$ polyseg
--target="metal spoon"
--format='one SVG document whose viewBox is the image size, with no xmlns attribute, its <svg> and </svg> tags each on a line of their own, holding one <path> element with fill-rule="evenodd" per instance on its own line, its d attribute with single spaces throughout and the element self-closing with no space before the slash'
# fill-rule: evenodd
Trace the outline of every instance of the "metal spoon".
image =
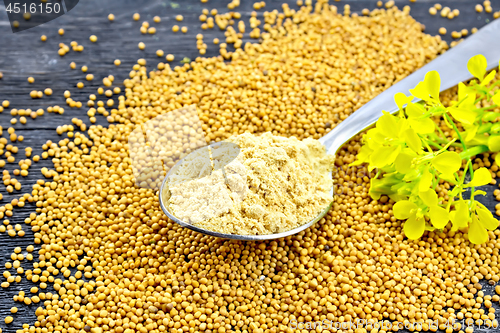
<svg viewBox="0 0 500 333">
<path fill-rule="evenodd" d="M 331 207 L 332 203 L 323 209 L 320 214 L 312 220 L 294 229 L 277 234 L 253 235 L 241 235 L 220 233 L 198 227 L 186 221 L 184 221 L 176 217 L 172 211 L 168 202 L 167 191 L 169 177 L 176 172 L 176 169 L 180 167 L 185 159 L 199 150 L 197 149 L 176 163 L 169 171 L 166 175 L 159 190 L 159 197 L 160 205 L 164 213 L 172 220 L 182 226 L 204 234 L 222 238 L 242 240 L 266 240 L 285 237 L 296 233 L 306 229 L 318 221 L 328 212 Z M 211 147 L 217 147 L 221 142 L 208 145 Z M 198 149 L 206 149 L 206 146 Z M 333 187 L 331 193 L 333 196 Z"/>
<path fill-rule="evenodd" d="M 488 70 L 493 69 L 499 65 L 500 55 L 500 20 L 495 20 L 478 31 L 450 50 L 386 90 L 364 105 L 330 131 L 327 135 L 318 140 L 325 146 L 329 154 L 334 154 L 348 141 L 358 133 L 375 123 L 384 110 L 392 113 L 399 110 L 394 100 L 394 95 L 399 92 L 407 94 L 409 90 L 415 87 L 424 77 L 427 72 L 435 70 L 439 72 L 441 79 L 441 91 L 448 89 L 463 81 L 470 79 L 471 75 L 467 69 L 467 63 L 470 58 L 478 54 L 483 54 L 488 61 Z M 162 195 L 168 179 L 174 169 L 185 159 L 181 159 L 167 174 L 159 191 L 160 206 L 165 214 L 179 225 L 204 234 L 222 238 L 253 241 L 275 239 L 286 237 L 295 234 L 308 228 L 325 216 L 331 208 L 332 202 L 312 220 L 294 229 L 281 233 L 261 235 L 241 235 L 227 234 L 206 230 L 180 220 L 171 213 L 166 202 L 166 198 Z"/>
</svg>

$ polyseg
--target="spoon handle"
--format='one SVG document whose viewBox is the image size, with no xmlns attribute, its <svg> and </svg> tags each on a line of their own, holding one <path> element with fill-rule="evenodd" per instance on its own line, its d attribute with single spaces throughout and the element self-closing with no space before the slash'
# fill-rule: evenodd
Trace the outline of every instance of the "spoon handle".
<svg viewBox="0 0 500 333">
<path fill-rule="evenodd" d="M 488 70 L 499 65 L 500 55 L 500 19 L 496 19 L 456 46 L 378 95 L 360 108 L 334 128 L 327 134 L 318 140 L 326 146 L 328 154 L 335 154 L 342 145 L 358 133 L 376 122 L 384 110 L 392 113 L 399 110 L 394 100 L 394 95 L 399 92 L 408 95 L 409 89 L 413 89 L 424 77 L 427 72 L 435 70 L 439 72 L 441 79 L 441 92 L 450 88 L 472 77 L 467 68 L 467 63 L 470 58 L 478 54 L 484 55 L 488 62 Z"/>
</svg>

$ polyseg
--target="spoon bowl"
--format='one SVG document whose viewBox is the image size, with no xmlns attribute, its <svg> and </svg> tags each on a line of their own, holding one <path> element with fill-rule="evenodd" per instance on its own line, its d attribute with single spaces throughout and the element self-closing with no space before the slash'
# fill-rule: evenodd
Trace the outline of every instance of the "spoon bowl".
<svg viewBox="0 0 500 333">
<path fill-rule="evenodd" d="M 303 224 L 298 227 L 281 233 L 257 235 L 242 235 L 221 233 L 201 228 L 180 219 L 175 216 L 171 210 L 168 201 L 168 180 L 169 178 L 189 155 L 188 155 L 181 159 L 168 171 L 159 189 L 159 200 L 162 211 L 172 220 L 181 226 L 203 234 L 226 239 L 231 239 L 247 241 L 256 241 L 276 239 L 286 237 L 300 232 L 308 228 L 323 218 L 329 211 L 333 203 L 333 201 L 329 204 L 313 219 L 304 224 Z M 208 146 L 213 147 L 219 143 L 216 143 Z M 333 186 L 330 194 L 333 195 Z M 190 153 L 191 154 L 196 153 L 196 150 Z M 205 146 L 200 149 L 206 148 Z"/>
</svg>

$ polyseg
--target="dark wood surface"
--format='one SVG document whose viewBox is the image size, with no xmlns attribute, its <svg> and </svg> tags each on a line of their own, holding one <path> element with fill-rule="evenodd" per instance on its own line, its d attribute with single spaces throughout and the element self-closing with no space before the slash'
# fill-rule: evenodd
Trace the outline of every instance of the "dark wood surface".
<svg viewBox="0 0 500 333">
<path fill-rule="evenodd" d="M 104 77 L 111 74 L 115 76 L 115 83 L 119 86 L 138 58 L 145 58 L 152 69 L 163 59 L 155 55 L 157 48 L 176 56 L 175 64 L 185 57 L 193 59 L 199 55 L 196 46 L 195 34 L 203 32 L 208 45 L 207 56 L 218 55 L 218 48 L 210 42 L 214 37 L 224 38 L 223 32 L 218 29 L 202 30 L 198 18 L 203 8 L 216 8 L 221 12 L 227 12 L 227 4 L 231 1 L 211 0 L 205 4 L 197 0 L 158 1 L 154 0 L 80 0 L 79 4 L 67 14 L 48 23 L 22 32 L 12 33 L 4 7 L 0 7 L 0 70 L 3 74 L 0 84 L 0 101 L 7 99 L 11 102 L 11 107 L 0 114 L 0 124 L 4 129 L 4 137 L 10 125 L 10 110 L 14 108 L 35 110 L 53 105 L 63 106 L 66 112 L 62 115 L 48 113 L 34 120 L 29 118 L 26 126 L 19 123 L 13 126 L 17 134 L 25 136 L 24 142 L 14 144 L 20 148 L 14 164 L 7 164 L 6 168 L 11 171 L 18 167 L 17 162 L 24 158 L 24 147 L 33 147 L 33 155 L 42 153 L 41 145 L 48 140 L 57 141 L 61 139 L 55 131 L 57 126 L 71 123 L 71 118 L 77 117 L 86 121 L 89 126 L 86 105 L 80 109 L 67 107 L 62 92 L 70 89 L 73 100 L 80 101 L 85 105 L 89 94 L 94 93 Z M 414 3 L 407 0 L 396 0 L 398 7 L 409 5 L 413 17 L 426 26 L 426 32 L 435 35 L 441 26 L 447 27 L 448 32 L 476 27 L 480 28 L 492 19 L 492 14 L 475 12 L 474 7 L 480 1 L 462 0 L 449 0 L 437 1 L 418 0 Z M 27 306 L 13 301 L 12 297 L 21 290 L 28 291 L 32 284 L 24 279 L 21 283 L 15 283 L 6 289 L 0 288 L 0 328 L 5 332 L 14 332 L 25 323 L 33 323 L 35 319 L 34 312 L 38 305 Z M 21 224 L 27 234 L 22 238 L 11 238 L 5 233 L 0 234 L 0 267 L 2 272 L 15 246 L 21 246 L 24 254 L 27 245 L 33 244 L 33 234 L 30 227 L 22 221 L 34 210 L 34 204 L 29 204 L 23 208 L 16 208 L 14 216 L 10 220 L 11 225 Z M 50 159 L 33 164 L 28 177 L 15 177 L 23 183 L 22 190 L 10 195 L 5 191 L 5 186 L 0 183 L 0 191 L 4 196 L 2 205 L 23 193 L 31 192 L 31 186 L 38 179 L 43 177 L 40 171 L 42 167 L 53 167 Z M 460 11 L 460 16 L 452 20 L 430 15 L 427 10 L 437 2 Z M 330 1 L 341 8 L 347 3 L 351 5 L 352 12 L 358 12 L 363 8 L 373 9 L 377 6 L 374 0 Z M 73 40 L 86 47 L 82 53 L 72 52 L 61 58 L 57 53 L 58 44 L 62 42 L 68 45 Z M 154 35 L 143 35 L 138 31 L 143 21 L 153 22 L 155 14 L 163 18 L 161 23 L 155 25 L 158 32 Z M 181 13 L 185 18 L 181 24 L 189 27 L 188 34 L 172 33 L 171 27 L 177 23 L 174 17 Z M 53 88 L 53 96 L 32 100 L 29 95 L 31 90 L 42 90 L 48 87 Z M 248 21 L 254 1 L 241 0 L 242 5 L 236 9 L 242 13 L 242 18 Z M 283 1 L 267 0 L 265 9 L 259 11 L 259 18 L 265 10 L 280 9 Z M 14 305 L 20 309 L 14 316 L 14 324 L 5 325 L 4 320 Z M 491 186 L 488 197 L 484 201 L 492 210 L 496 203 L 491 193 L 496 186 Z M 80 69 L 84 65 L 89 67 L 88 73 L 94 74 L 95 78 L 90 84 Z M 500 10 L 500 0 L 491 0 L 494 11 Z M 142 14 L 138 22 L 131 20 L 134 12 Z M 142 40 L 146 45 L 146 51 L 140 51 L 137 46 Z M 91 43 L 88 37 L 93 34 L 98 37 L 98 43 Z M 115 21 L 111 24 L 106 17 L 110 13 L 115 14 Z M 32 263 L 25 260 L 22 266 L 26 269 L 32 269 Z M 80 81 L 85 83 L 85 89 L 77 89 L 75 84 Z M 34 84 L 27 83 L 28 76 L 33 76 L 36 80 Z M 65 28 L 64 37 L 57 34 L 58 28 Z M 117 67 L 112 63 L 117 58 L 121 60 L 121 66 Z M 43 33 L 49 38 L 45 43 L 39 40 Z M 77 65 L 77 69 L 71 70 L 69 65 L 73 60 Z M 105 125 L 106 121 L 98 115 L 98 123 Z M 297 8 L 294 2 L 288 2 L 292 8 Z M 487 293 L 491 293 L 492 287 L 486 286 Z M 252 41 L 246 33 L 245 40 Z M 443 39 L 451 41 L 449 35 Z M 1 283 L 6 280 L 0 276 Z"/>
</svg>

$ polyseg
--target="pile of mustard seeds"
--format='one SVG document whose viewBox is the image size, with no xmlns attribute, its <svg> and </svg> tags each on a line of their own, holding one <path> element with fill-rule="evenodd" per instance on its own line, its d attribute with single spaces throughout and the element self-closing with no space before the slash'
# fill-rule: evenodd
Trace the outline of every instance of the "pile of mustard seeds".
<svg viewBox="0 0 500 333">
<path fill-rule="evenodd" d="M 37 322 L 23 325 L 22 332 L 289 332 L 291 323 L 320 321 L 347 322 L 361 319 L 372 322 L 384 320 L 406 322 L 438 321 L 440 328 L 450 331 L 444 324 L 454 319 L 483 324 L 497 325 L 493 303 L 500 301 L 498 295 L 486 295 L 478 281 L 485 279 L 496 285 L 499 280 L 499 231 L 490 232 L 489 243 L 472 246 L 461 232 L 427 233 L 418 242 L 405 239 L 401 224 L 392 214 L 393 202 L 384 197 L 377 201 L 371 199 L 368 192 L 371 174 L 363 167 L 347 167 L 355 158 L 360 146 L 359 136 L 346 145 L 337 155 L 334 179 L 336 190 L 333 207 L 321 221 L 297 235 L 267 242 L 242 242 L 219 239 L 193 232 L 168 220 L 159 207 L 157 191 L 136 186 L 128 149 L 128 139 L 135 127 L 155 117 L 195 103 L 209 141 L 221 141 L 238 134 L 270 132 L 274 135 L 319 138 L 361 106 L 382 91 L 445 51 L 448 47 L 441 39 L 422 33 L 422 26 L 409 15 L 409 9 L 379 9 L 362 16 L 337 14 L 337 8 L 319 0 L 313 7 L 307 0 L 299 11 L 293 12 L 285 5 L 283 13 L 271 12 L 265 15 L 265 28 L 251 33 L 262 37 L 262 43 L 241 45 L 234 53 L 212 58 L 201 58 L 177 68 L 161 63 L 155 71 L 147 72 L 145 60 L 140 60 L 124 83 L 124 92 L 114 110 L 99 104 L 88 116 L 103 113 L 111 123 L 109 127 L 91 126 L 85 134 L 77 132 L 57 143 L 46 144 L 45 157 L 53 158 L 54 170 L 43 170 L 46 179 L 34 184 L 30 199 L 36 202 L 36 211 L 26 221 L 35 233 L 35 243 L 41 246 L 38 260 L 21 276 L 40 285 L 32 294 L 21 290 L 14 300 L 36 306 Z M 498 169 L 485 154 L 474 163 Z M 12 206 L 6 206 L 2 214 L 12 216 Z M 45 291 L 48 284 L 55 286 L 55 293 Z M 455 326 L 459 330 L 470 332 L 470 328 Z M 444 196 L 447 185 L 439 184 Z M 455 90 L 442 95 L 457 94 Z"/>
</svg>

